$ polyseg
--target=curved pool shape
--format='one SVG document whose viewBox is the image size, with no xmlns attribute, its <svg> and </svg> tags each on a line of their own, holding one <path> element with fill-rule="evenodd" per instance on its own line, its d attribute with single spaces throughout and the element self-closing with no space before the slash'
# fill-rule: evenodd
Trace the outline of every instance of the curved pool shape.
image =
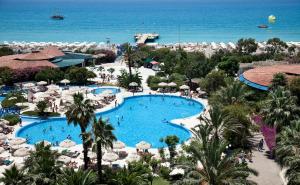
<svg viewBox="0 0 300 185">
<path fill-rule="evenodd" d="M 96 88 L 93 93 L 95 94 L 99 94 L 103 93 L 103 92 L 108 90 L 112 91 L 113 94 L 116 94 L 120 92 L 120 89 L 119 88 L 107 87 L 98 87 L 100 88 Z"/>
<path fill-rule="evenodd" d="M 185 141 L 190 138 L 190 132 L 185 128 L 181 126 L 166 122 L 165 120 L 172 121 L 170 120 L 189 117 L 200 113 L 203 109 L 203 105 L 197 101 L 173 96 L 151 95 L 145 95 L 143 96 L 137 96 L 126 98 L 120 106 L 111 110 L 97 114 L 97 119 L 101 116 L 105 119 L 109 119 L 109 121 L 115 128 L 114 133 L 118 140 L 125 142 L 127 146 L 135 147 L 136 144 L 141 141 L 146 141 L 151 143 L 152 147 L 156 148 L 164 146 L 160 141 L 160 139 L 169 135 L 175 135 L 179 137 L 181 142 Z M 22 128 L 17 132 L 17 136 L 20 137 L 27 138 L 29 143 L 32 144 L 42 140 L 46 140 L 53 143 L 65 140 L 69 134 L 75 142 L 79 144 L 83 142 L 79 136 L 80 132 L 79 126 L 75 127 L 72 125 L 67 125 L 67 122 L 65 118 L 54 118 L 43 121 L 36 122 Z"/>
</svg>

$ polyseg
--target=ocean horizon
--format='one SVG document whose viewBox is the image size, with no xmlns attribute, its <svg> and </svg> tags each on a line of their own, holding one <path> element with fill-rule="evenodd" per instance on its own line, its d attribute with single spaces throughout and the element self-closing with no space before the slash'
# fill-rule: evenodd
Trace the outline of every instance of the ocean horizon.
<svg viewBox="0 0 300 185">
<path fill-rule="evenodd" d="M 160 38 L 155 42 L 160 43 L 197 42 L 235 42 L 240 38 L 245 38 L 252 37 L 259 41 L 264 41 L 270 38 L 278 37 L 285 41 L 300 41 L 300 1 L 267 1 L 263 2 L 247 0 L 242 2 L 232 1 L 181 1 L 177 0 L 161 1 L 103 1 L 55 1 L 51 2 L 47 1 L 36 1 L 0 0 L 0 42 L 9 41 L 42 42 L 85 42 L 106 42 L 108 39 L 112 43 L 134 42 L 134 34 L 139 33 L 150 33 L 155 32 L 160 34 Z M 57 22 L 49 18 L 56 13 L 62 14 L 66 19 Z M 272 24 L 268 22 L 268 15 L 276 15 L 276 22 Z M 263 24 L 269 25 L 269 29 L 260 29 L 256 26 Z"/>
</svg>

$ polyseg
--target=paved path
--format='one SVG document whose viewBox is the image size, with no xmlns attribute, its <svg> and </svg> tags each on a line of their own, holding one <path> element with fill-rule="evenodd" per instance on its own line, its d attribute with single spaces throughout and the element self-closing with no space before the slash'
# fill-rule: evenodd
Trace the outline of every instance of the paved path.
<svg viewBox="0 0 300 185">
<path fill-rule="evenodd" d="M 255 181 L 259 185 L 282 185 L 284 184 L 280 176 L 281 169 L 277 163 L 273 160 L 268 158 L 268 154 L 266 153 L 268 149 L 265 143 L 264 145 L 264 149 L 266 149 L 262 152 L 259 152 L 256 147 L 253 150 L 253 163 L 249 163 L 249 167 L 250 167 L 258 171 L 259 175 L 257 176 L 251 176 L 250 179 Z M 254 144 L 258 144 L 259 140 L 264 137 L 260 134 L 256 134 L 253 139 Z"/>
</svg>

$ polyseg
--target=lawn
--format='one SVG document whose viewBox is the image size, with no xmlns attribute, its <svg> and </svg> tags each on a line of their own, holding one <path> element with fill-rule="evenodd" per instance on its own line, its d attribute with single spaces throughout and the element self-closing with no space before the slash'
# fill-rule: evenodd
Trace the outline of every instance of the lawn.
<svg viewBox="0 0 300 185">
<path fill-rule="evenodd" d="M 162 178 L 155 178 L 153 182 L 153 185 L 170 185 L 170 183 Z"/>
</svg>

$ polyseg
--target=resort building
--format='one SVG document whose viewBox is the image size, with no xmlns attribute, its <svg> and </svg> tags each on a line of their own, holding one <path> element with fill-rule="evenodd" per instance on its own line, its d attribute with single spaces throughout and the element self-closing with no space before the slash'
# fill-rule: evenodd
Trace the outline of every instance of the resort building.
<svg viewBox="0 0 300 185">
<path fill-rule="evenodd" d="M 300 76 L 300 65 L 284 64 L 280 64 L 278 65 L 264 66 L 256 67 L 252 69 L 250 69 L 242 73 L 239 77 L 240 81 L 254 88 L 266 91 L 268 90 L 271 84 L 274 75 L 278 73 L 282 73 L 286 75 L 287 79 L 290 80 L 293 78 L 298 77 Z"/>
<path fill-rule="evenodd" d="M 12 55 L 0 57 L 0 67 L 8 67 L 14 70 L 21 70 L 27 68 L 34 68 L 51 67 L 55 67 L 64 68 L 72 66 L 84 66 L 88 63 L 92 63 L 94 59 L 92 55 L 83 54 L 79 53 L 65 52 L 60 51 L 58 48 L 51 46 L 39 51 L 34 51 L 30 53 Z"/>
</svg>

